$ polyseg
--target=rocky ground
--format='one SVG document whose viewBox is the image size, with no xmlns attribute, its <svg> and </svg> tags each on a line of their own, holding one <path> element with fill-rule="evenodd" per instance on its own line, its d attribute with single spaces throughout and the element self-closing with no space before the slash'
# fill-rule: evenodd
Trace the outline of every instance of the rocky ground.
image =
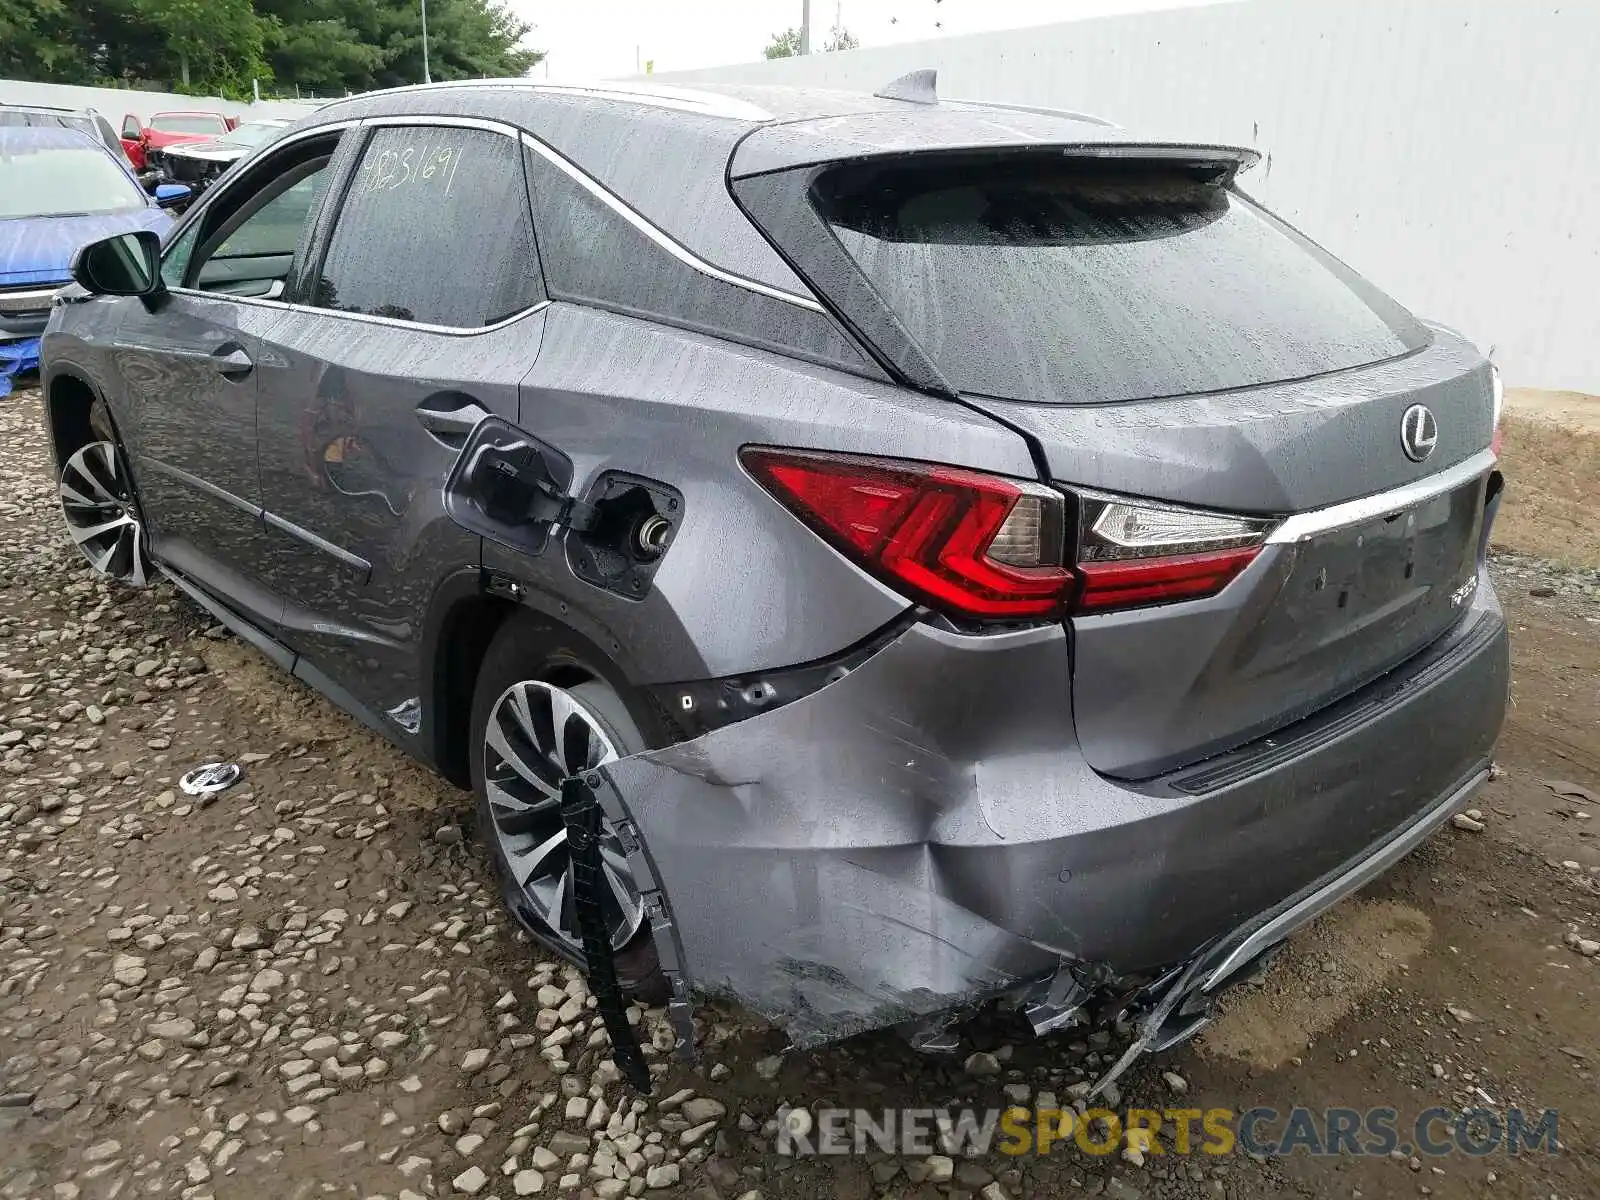
<svg viewBox="0 0 1600 1200">
<path fill-rule="evenodd" d="M 61 536 L 35 394 L 0 403 L 0 1197 L 80 1200 L 120 1197 L 613 1197 L 1053 1197 L 1478 1196 L 1579 1197 L 1600 1194 L 1595 1087 L 1600 1051 L 1600 701 L 1600 566 L 1499 553 L 1494 564 L 1513 622 L 1517 682 L 1501 765 L 1470 817 L 1307 932 L 1198 1044 L 1135 1068 L 1121 1085 L 1121 1103 L 1165 1107 L 1515 1105 L 1561 1109 L 1560 1154 L 1445 1158 L 1175 1157 L 1170 1137 L 1144 1155 L 784 1159 L 772 1152 L 777 1119 L 792 1108 L 1067 1104 L 1115 1053 L 1116 1032 L 1026 1040 L 999 1018 L 974 1024 L 959 1055 L 920 1058 L 890 1036 L 861 1039 L 814 1054 L 780 1056 L 781 1039 L 733 1011 L 702 1008 L 703 1057 L 694 1069 L 665 1061 L 660 1014 L 637 1011 L 661 1082 L 647 1101 L 620 1084 L 582 978 L 527 946 L 507 925 L 472 833 L 470 799 L 412 764 L 208 622 L 166 585 L 135 593 L 95 581 Z M 177 780 L 191 766 L 220 758 L 243 765 L 242 782 L 208 801 L 185 796 Z"/>
</svg>

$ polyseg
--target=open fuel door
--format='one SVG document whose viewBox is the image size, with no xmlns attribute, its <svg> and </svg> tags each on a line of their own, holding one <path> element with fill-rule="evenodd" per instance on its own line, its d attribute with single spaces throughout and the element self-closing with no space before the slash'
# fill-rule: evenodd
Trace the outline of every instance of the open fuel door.
<svg viewBox="0 0 1600 1200">
<path fill-rule="evenodd" d="M 586 582 L 634 599 L 643 598 L 685 511 L 681 493 L 664 483 L 613 470 L 598 475 L 582 499 L 573 494 L 574 467 L 563 452 L 500 417 L 488 416 L 473 428 L 444 487 L 444 508 L 452 520 L 468 530 L 528 556 L 543 555 L 553 537 L 570 530 L 568 559 L 575 574 Z"/>
</svg>

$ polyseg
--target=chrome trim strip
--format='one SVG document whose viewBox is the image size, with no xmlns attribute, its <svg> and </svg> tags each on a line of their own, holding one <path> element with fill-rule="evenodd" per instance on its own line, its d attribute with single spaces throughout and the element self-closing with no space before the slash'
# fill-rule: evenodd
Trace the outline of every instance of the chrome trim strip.
<svg viewBox="0 0 1600 1200">
<path fill-rule="evenodd" d="M 541 156 L 621 217 L 642 234 L 684 264 L 706 276 L 742 289 L 819 313 L 826 311 L 816 299 L 773 287 L 721 269 L 703 259 L 663 231 L 571 161 L 525 131 L 521 136 L 522 143 Z"/>
<path fill-rule="evenodd" d="M 18 314 L 26 312 L 34 312 L 51 309 L 56 294 L 72 284 L 70 280 L 35 289 L 8 291 L 0 291 L 0 313 Z"/>
<path fill-rule="evenodd" d="M 231 506 L 254 517 L 260 517 L 264 514 L 262 508 L 235 494 L 177 467 L 158 459 L 146 458 L 139 463 L 175 481 Z"/>
<path fill-rule="evenodd" d="M 479 327 L 454 327 L 334 309 L 327 309 L 298 303 L 287 305 L 290 312 L 339 318 L 369 324 L 386 326 L 415 331 L 461 337 L 482 334 L 500 330 L 550 306 L 551 300 L 543 299 L 530 306 L 492 324 Z"/>
<path fill-rule="evenodd" d="M 296 313 L 311 313 L 364 323 L 453 336 L 467 336 L 499 330 L 547 307 L 551 302 L 546 298 L 492 324 L 479 327 L 456 327 L 380 316 L 262 298 L 238 296 L 230 293 L 175 287 L 167 289 L 174 294 L 210 298 Z M 516 141 L 522 136 L 522 131 L 506 123 L 470 117 L 386 115 L 388 114 L 315 126 L 270 143 L 275 149 L 333 129 L 410 126 L 471 128 L 499 134 Z"/>
<path fill-rule="evenodd" d="M 1393 865 L 1415 848 L 1464 805 L 1469 795 L 1488 779 L 1489 771 L 1485 766 L 1432 807 L 1399 836 L 1384 844 L 1379 849 L 1248 935 L 1210 972 L 1199 990 L 1212 991 L 1265 950 Z"/>
<path fill-rule="evenodd" d="M 1497 461 L 1497 455 L 1487 449 L 1452 467 L 1394 489 L 1288 517 L 1269 533 L 1266 544 L 1294 544 L 1325 533 L 1391 515 L 1461 486 L 1491 470 Z"/>
<path fill-rule="evenodd" d="M 827 311 L 816 299 L 752 280 L 711 264 L 677 241 L 566 157 L 527 132 L 504 122 L 474 117 L 422 114 L 384 114 L 314 126 L 270 143 L 273 150 L 329 130 L 357 127 L 435 126 L 479 129 L 512 137 L 534 151 L 676 259 L 705 276 L 736 287 L 818 313 Z M 272 301 L 230 296 L 226 298 L 297 311 L 315 311 L 378 324 L 458 335 L 491 331 L 538 310 L 550 301 L 544 301 L 501 322 L 475 330 L 404 321 Z M 219 297 L 227 294 L 172 288 L 173 293 Z M 184 225 L 172 230 L 168 246 L 177 240 L 193 216 L 186 214 Z M 206 202 L 225 188 L 212 188 L 206 192 Z M 439 85 L 416 85 L 417 90 Z M 205 206 L 197 205 L 191 214 Z"/>
<path fill-rule="evenodd" d="M 507 123 L 490 119 L 467 116 L 422 114 L 386 114 L 364 116 L 359 123 L 364 127 L 388 127 L 401 126 L 470 128 L 501 134 L 515 139 L 522 133 L 520 129 Z"/>
<path fill-rule="evenodd" d="M 309 314 L 415 331 L 453 336 L 468 336 L 498 331 L 550 306 L 551 300 L 544 299 L 492 324 L 479 327 L 453 327 L 373 315 L 345 310 L 321 308 L 317 306 L 184 288 L 168 288 L 170 294 L 213 300 L 226 301 L 299 314 Z"/>
<path fill-rule="evenodd" d="M 344 565 L 363 574 L 363 583 L 371 571 L 371 564 L 365 559 L 270 511 L 263 511 L 262 516 L 265 525 L 288 535 L 339 561 Z"/>
<path fill-rule="evenodd" d="M 168 294 L 219 301 L 223 301 L 257 307 L 285 311 L 290 311 L 295 307 L 287 302 L 268 298 L 243 296 L 224 292 L 215 292 L 179 287 L 168 287 Z"/>
</svg>

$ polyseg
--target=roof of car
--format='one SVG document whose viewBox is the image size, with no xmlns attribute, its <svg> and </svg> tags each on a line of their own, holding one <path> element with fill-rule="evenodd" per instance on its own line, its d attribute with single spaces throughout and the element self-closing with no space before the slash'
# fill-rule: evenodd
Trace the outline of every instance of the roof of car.
<svg viewBox="0 0 1600 1200">
<path fill-rule="evenodd" d="M 29 153 L 47 149 L 80 148 L 86 145 L 107 152 L 104 144 L 82 129 L 57 126 L 0 126 L 0 154 L 14 154 Z"/>
<path fill-rule="evenodd" d="M 80 118 L 99 118 L 102 114 L 92 106 L 80 108 L 0 100 L 0 110 L 26 112 Z"/>
<path fill-rule="evenodd" d="M 1098 118 L 1055 110 L 959 101 L 924 102 L 925 88 L 912 100 L 808 88 L 725 85 L 685 88 L 634 81 L 588 85 L 554 85 L 524 79 L 442 82 L 373 92 L 331 102 L 298 123 L 306 131 L 377 117 L 493 121 L 524 130 L 682 246 L 722 269 L 785 291 L 803 292 L 803 284 L 735 203 L 727 179 L 837 160 L 924 150 L 979 150 L 1059 145 L 1097 147 L 1107 152 L 1136 139 Z"/>
<path fill-rule="evenodd" d="M 351 105 L 367 106 L 400 95 L 428 94 L 444 98 L 460 92 L 507 91 L 534 95 L 563 96 L 673 110 L 753 124 L 759 124 L 868 113 L 906 112 L 910 109 L 936 107 L 848 91 L 772 85 L 701 84 L 691 88 L 632 81 L 599 82 L 590 84 L 555 84 L 504 78 L 450 81 L 387 89 L 327 102 L 324 112 Z M 1110 128 L 1109 123 L 1098 117 L 1056 109 L 982 102 L 940 100 L 939 104 L 1046 115 L 1088 125 Z"/>
</svg>

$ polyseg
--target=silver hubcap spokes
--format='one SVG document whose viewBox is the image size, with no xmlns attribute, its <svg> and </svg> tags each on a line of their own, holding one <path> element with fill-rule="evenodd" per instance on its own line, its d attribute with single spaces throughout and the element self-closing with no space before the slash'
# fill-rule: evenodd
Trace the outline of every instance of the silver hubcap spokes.
<svg viewBox="0 0 1600 1200">
<path fill-rule="evenodd" d="M 137 586 L 144 586 L 149 576 L 142 543 L 142 530 L 132 500 L 132 493 L 113 442 L 101 441 L 86 444 L 68 459 L 58 487 L 69 535 L 97 573 Z"/>
<path fill-rule="evenodd" d="M 512 876 L 533 913 L 554 934 L 575 947 L 582 943 L 573 905 L 572 867 L 560 805 L 561 780 L 616 759 L 618 754 L 595 717 L 566 691 L 538 681 L 515 683 L 501 695 L 490 714 L 483 753 L 485 785 L 496 838 Z M 621 845 L 608 821 L 603 824 L 601 844 L 603 876 L 602 909 L 613 948 L 620 949 L 630 941 L 642 923 L 643 907 Z"/>
</svg>

